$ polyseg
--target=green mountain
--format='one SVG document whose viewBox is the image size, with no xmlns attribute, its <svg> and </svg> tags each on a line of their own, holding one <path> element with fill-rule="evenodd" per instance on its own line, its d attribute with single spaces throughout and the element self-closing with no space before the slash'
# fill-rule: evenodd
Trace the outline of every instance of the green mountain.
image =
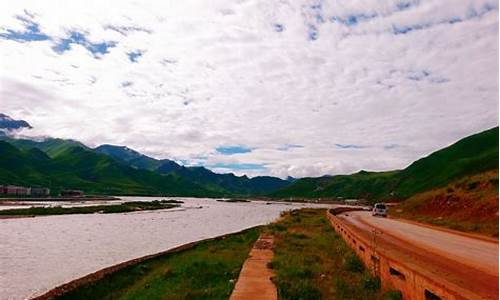
<svg viewBox="0 0 500 300">
<path fill-rule="evenodd" d="M 88 149 L 85 145 L 77 141 L 69 139 L 50 138 L 46 138 L 41 140 L 21 139 L 15 139 L 6 135 L 4 136 L 0 136 L 0 140 L 5 141 L 23 150 L 27 150 L 29 149 L 36 148 L 48 154 L 49 156 L 54 157 L 68 149 L 77 146 Z"/>
<path fill-rule="evenodd" d="M 25 140 L 8 139 L 8 142 L 0 140 L 0 184 L 9 184 L 50 187 L 54 193 L 62 189 L 81 189 L 87 193 L 112 194 L 190 196 L 201 196 L 205 197 L 245 195 L 260 195 L 269 193 L 286 186 L 289 182 L 278 178 L 270 177 L 249 178 L 245 176 L 236 176 L 232 174 L 217 174 L 203 167 L 182 167 L 169 160 L 156 160 L 159 164 L 158 171 L 148 170 L 144 164 L 137 164 L 138 160 L 149 161 L 154 160 L 132 150 L 121 147 L 124 151 L 129 152 L 129 156 L 125 158 L 118 157 L 115 153 L 100 153 L 71 140 L 51 139 L 40 142 Z M 21 146 L 16 148 L 13 144 Z"/>
<path fill-rule="evenodd" d="M 171 160 L 165 159 L 160 160 L 149 157 L 138 152 L 125 146 L 118 146 L 105 144 L 97 147 L 94 149 L 96 152 L 105 154 L 112 157 L 118 161 L 138 169 L 143 169 L 153 171 L 155 171 L 160 168 L 165 171 L 159 173 L 166 174 L 171 173 L 166 171 L 166 166 L 170 167 L 169 171 L 170 171 L 176 168 L 180 168 L 181 166 Z"/>
<path fill-rule="evenodd" d="M 123 146 L 103 145 L 92 150 L 76 140 L 48 138 L 39 141 L 27 139 L 15 139 L 10 136 L 12 132 L 21 128 L 32 128 L 29 124 L 22 120 L 15 120 L 5 115 L 0 115 L 0 184 L 38 185 L 51 187 L 55 191 L 64 188 L 73 188 L 82 189 L 89 193 L 120 194 L 159 194 L 185 196 L 221 196 L 270 195 L 274 197 L 301 197 L 305 198 L 330 197 L 379 199 L 404 199 L 423 191 L 443 186 L 454 180 L 498 168 L 498 127 L 470 136 L 415 162 L 403 170 L 384 172 L 373 172 L 361 171 L 355 174 L 284 180 L 266 176 L 250 178 L 231 174 L 217 174 L 203 167 L 184 167 L 169 159 L 158 160 Z"/>
<path fill-rule="evenodd" d="M 39 140 L 23 139 L 18 139 L 11 137 L 15 130 L 32 127 L 25 120 L 15 120 L 4 114 L 0 114 L 0 141 L 5 141 L 18 148 L 16 149 L 2 144 L 5 151 L 9 152 L 16 164 L 17 168 L 9 168 L 10 162 L 3 159 L 9 156 L 0 157 L 0 183 L 11 184 L 40 185 L 53 187 L 66 188 L 70 187 L 83 189 L 87 192 L 96 192 L 110 194 L 153 194 L 166 193 L 186 196 L 196 194 L 203 196 L 217 195 L 226 196 L 264 195 L 288 186 L 290 181 L 267 176 L 252 178 L 230 174 L 217 174 L 203 167 L 184 167 L 169 159 L 156 159 L 142 154 L 125 146 L 102 145 L 92 149 L 77 141 L 68 139 L 48 138 Z M 37 166 L 43 162 L 43 167 Z"/>
<path fill-rule="evenodd" d="M 204 167 L 184 167 L 171 160 L 166 159 L 158 160 L 147 156 L 125 146 L 106 145 L 102 145 L 94 149 L 97 152 L 105 154 L 113 158 L 117 161 L 137 169 L 147 169 L 163 175 L 173 175 L 187 180 L 214 192 L 229 196 L 232 195 L 261 195 L 269 193 L 285 187 L 290 184 L 288 181 L 273 177 L 264 176 L 260 177 L 250 178 L 246 176 L 237 176 L 231 173 L 227 174 L 221 174 L 215 173 Z"/>
<path fill-rule="evenodd" d="M 303 197 L 307 198 L 326 197 L 360 198 L 373 199 L 402 199 L 407 198 L 420 192 L 443 186 L 456 179 L 477 174 L 485 171 L 498 169 L 499 155 L 498 147 L 499 143 L 499 129 L 496 127 L 465 138 L 424 158 L 417 160 L 405 169 L 387 172 L 369 172 L 363 171 L 349 175 L 328 176 L 316 178 L 305 178 L 295 181 L 292 185 L 271 194 L 275 197 Z"/>
<path fill-rule="evenodd" d="M 261 176 L 250 178 L 246 176 L 237 176 L 231 173 L 227 174 L 217 174 L 203 167 L 182 167 L 179 169 L 175 170 L 170 173 L 180 177 L 185 178 L 210 190 L 216 191 L 228 195 L 262 195 L 270 193 L 290 185 L 290 182 L 275 177 Z"/>
<path fill-rule="evenodd" d="M 398 194 L 403 197 L 408 197 L 419 192 L 443 186 L 456 179 L 477 174 L 489 170 L 498 169 L 499 161 L 499 128 L 497 127 L 464 138 L 450 146 L 435 152 L 428 156 L 413 163 L 399 174 L 399 179 Z"/>
<path fill-rule="evenodd" d="M 37 148 L 26 150 L 21 150 L 6 142 L 0 140 L 0 184 L 12 184 L 49 187 L 55 192 L 65 188 L 81 189 L 88 193 L 116 194 L 190 196 L 217 196 L 217 194 L 189 181 L 174 175 L 162 175 L 146 170 L 138 170 L 119 163 L 106 155 L 97 153 L 89 149 L 77 146 L 69 148 L 52 158 Z"/>
</svg>

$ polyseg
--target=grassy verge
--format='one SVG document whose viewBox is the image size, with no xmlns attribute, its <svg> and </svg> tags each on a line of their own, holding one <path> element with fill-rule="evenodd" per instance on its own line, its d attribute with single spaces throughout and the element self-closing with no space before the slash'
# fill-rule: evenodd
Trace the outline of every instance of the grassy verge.
<svg viewBox="0 0 500 300">
<path fill-rule="evenodd" d="M 461 231 L 481 234 L 493 237 L 498 237 L 499 232 L 498 213 L 499 206 L 498 197 L 498 170 L 483 173 L 473 176 L 460 179 L 442 188 L 433 190 L 418 194 L 404 201 L 397 207 L 389 211 L 390 215 L 397 218 L 402 218 Z"/>
<path fill-rule="evenodd" d="M 274 281 L 277 286 L 279 299 L 306 299 L 310 300 L 317 299 L 399 299 L 394 293 L 383 293 L 380 289 L 380 283 L 378 279 L 371 276 L 362 263 L 338 234 L 334 231 L 325 215 L 325 210 L 311 209 L 302 210 L 285 213 L 279 221 L 269 226 L 268 230 L 275 236 L 275 256 L 272 262 L 272 267 L 276 274 Z"/>
<path fill-rule="evenodd" d="M 148 260 L 139 264 L 127 267 L 95 283 L 82 286 L 56 299 L 154 299 L 228 299 L 241 268 L 260 232 L 260 228 L 253 228 L 240 233 L 209 241 L 203 242 L 192 248 L 178 253 L 170 254 Z"/>
<path fill-rule="evenodd" d="M 165 200 L 160 201 L 154 200 L 156 201 L 144 202 L 128 202 L 120 204 L 112 205 L 85 206 L 79 207 L 35 207 L 14 209 L 0 210 L 0 216 L 27 216 L 50 215 L 77 214 L 106 213 L 120 213 L 147 210 L 169 209 L 170 208 L 178 207 L 178 202 L 172 203 L 176 200 Z"/>
</svg>

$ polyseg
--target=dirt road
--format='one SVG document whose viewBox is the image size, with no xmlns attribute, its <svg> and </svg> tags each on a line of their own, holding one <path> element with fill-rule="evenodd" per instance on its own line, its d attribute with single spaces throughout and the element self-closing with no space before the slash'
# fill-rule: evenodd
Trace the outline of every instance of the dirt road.
<svg viewBox="0 0 500 300">
<path fill-rule="evenodd" d="M 499 247 L 498 242 L 487 241 L 419 225 L 386 218 L 374 217 L 368 212 L 349 212 L 337 216 L 343 220 L 343 222 L 368 240 L 372 240 L 375 235 L 380 246 L 380 250 L 398 257 L 409 264 L 414 265 L 433 276 L 444 278 L 451 284 L 464 288 L 489 299 L 495 299 L 498 294 L 498 259 Z"/>
</svg>

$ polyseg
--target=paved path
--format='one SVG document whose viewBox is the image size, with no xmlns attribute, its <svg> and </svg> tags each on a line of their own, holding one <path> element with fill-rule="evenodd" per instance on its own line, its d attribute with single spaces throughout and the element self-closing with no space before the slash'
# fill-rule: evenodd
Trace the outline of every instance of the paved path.
<svg viewBox="0 0 500 300">
<path fill-rule="evenodd" d="M 243 266 L 232 294 L 229 300 L 253 300 L 257 299 L 262 300 L 277 300 L 277 290 L 271 279 L 274 274 L 271 269 L 269 269 L 267 265 L 273 259 L 273 237 L 271 236 L 261 235 L 255 244 Z"/>
</svg>

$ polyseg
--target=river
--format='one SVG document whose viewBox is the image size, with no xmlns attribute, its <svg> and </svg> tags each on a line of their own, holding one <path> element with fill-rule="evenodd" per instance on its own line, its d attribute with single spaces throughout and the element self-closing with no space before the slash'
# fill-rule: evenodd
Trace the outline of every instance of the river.
<svg viewBox="0 0 500 300">
<path fill-rule="evenodd" d="M 43 216 L 31 218 L 0 219 L 0 299 L 24 299 L 40 295 L 57 286 L 109 266 L 125 261 L 166 250 L 190 242 L 238 231 L 258 225 L 266 224 L 276 219 L 282 211 L 308 206 L 321 206 L 312 204 L 272 204 L 268 205 L 264 202 L 227 203 L 211 199 L 189 198 L 174 198 L 185 202 L 181 207 L 169 210 L 149 211 L 118 214 L 102 214 Z M 133 197 L 121 197 L 126 201 L 153 200 L 159 198 Z"/>
</svg>

